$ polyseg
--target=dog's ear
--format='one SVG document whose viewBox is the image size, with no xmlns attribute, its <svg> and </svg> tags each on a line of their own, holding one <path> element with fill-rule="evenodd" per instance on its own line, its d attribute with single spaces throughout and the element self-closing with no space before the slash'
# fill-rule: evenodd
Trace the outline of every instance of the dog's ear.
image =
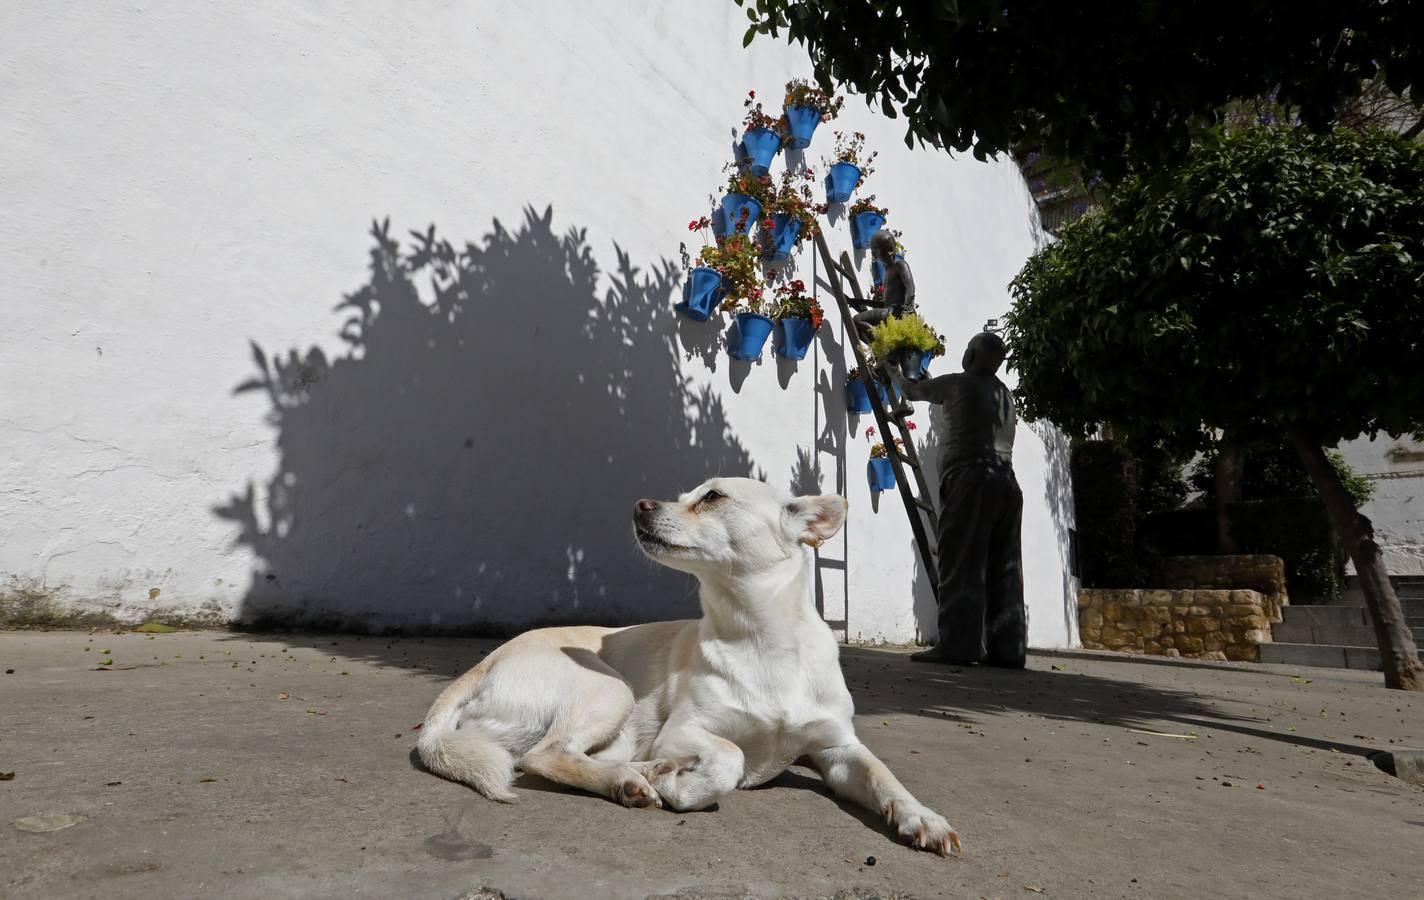
<svg viewBox="0 0 1424 900">
<path fill-rule="evenodd" d="M 818 495 L 793 498 L 786 506 L 783 514 L 789 530 L 800 543 L 815 547 L 834 536 L 844 524 L 848 505 L 846 499 L 837 495 Z"/>
</svg>

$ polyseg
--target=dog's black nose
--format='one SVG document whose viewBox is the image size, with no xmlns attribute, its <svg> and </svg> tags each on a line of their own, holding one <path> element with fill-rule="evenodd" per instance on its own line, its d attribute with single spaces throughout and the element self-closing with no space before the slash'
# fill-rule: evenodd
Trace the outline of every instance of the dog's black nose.
<svg viewBox="0 0 1424 900">
<path fill-rule="evenodd" d="M 634 517 L 635 521 L 642 522 L 646 522 L 652 513 L 658 508 L 658 504 L 654 501 L 647 499 L 641 499 L 635 504 Z"/>
</svg>

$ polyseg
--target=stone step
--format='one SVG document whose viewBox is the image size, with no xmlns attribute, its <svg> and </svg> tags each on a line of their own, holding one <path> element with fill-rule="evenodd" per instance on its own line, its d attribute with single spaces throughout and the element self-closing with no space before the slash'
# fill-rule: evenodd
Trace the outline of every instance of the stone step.
<svg viewBox="0 0 1424 900">
<path fill-rule="evenodd" d="M 1382 667 L 1379 651 L 1374 647 L 1269 642 L 1260 644 L 1260 663 L 1356 669 L 1379 671 Z"/>
<path fill-rule="evenodd" d="M 1396 593 L 1407 617 L 1424 617 L 1424 595 L 1414 596 Z M 1364 599 L 1363 592 L 1358 588 L 1347 588 L 1342 595 L 1338 605 L 1360 607 L 1364 607 Z"/>
<path fill-rule="evenodd" d="M 1360 646 L 1374 646 L 1377 642 L 1373 626 L 1366 624 L 1317 624 L 1304 622 L 1294 623 L 1281 622 L 1272 625 L 1273 641 L 1291 643 Z M 1412 628 L 1416 643 L 1424 644 L 1424 627 Z"/>
<path fill-rule="evenodd" d="M 1368 610 L 1362 606 L 1324 605 L 1287 605 L 1281 609 L 1284 624 L 1330 625 L 1371 625 Z M 1406 613 L 1406 622 L 1412 629 L 1424 628 L 1424 616 L 1411 616 Z"/>
</svg>

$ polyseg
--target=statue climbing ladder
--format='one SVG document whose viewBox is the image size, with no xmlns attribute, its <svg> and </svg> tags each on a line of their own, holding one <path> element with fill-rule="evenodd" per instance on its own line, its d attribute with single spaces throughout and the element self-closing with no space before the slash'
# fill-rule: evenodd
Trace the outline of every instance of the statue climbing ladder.
<svg viewBox="0 0 1424 900">
<path fill-rule="evenodd" d="M 880 435 L 895 474 L 897 487 L 911 525 L 918 552 L 933 594 L 938 602 L 938 573 L 935 550 L 929 536 L 936 533 L 938 516 L 911 433 L 905 422 L 909 414 L 886 410 L 879 391 L 872 389 L 867 391 Z M 817 232 L 815 242 L 826 277 L 848 331 L 850 344 L 859 370 L 866 379 L 874 378 L 858 334 L 853 325 L 853 315 L 840 278 L 846 278 L 857 306 L 865 305 L 849 255 L 843 251 L 840 264 L 833 260 L 823 234 Z M 906 469 L 913 473 L 916 494 L 906 476 Z M 895 442 L 896 430 L 904 446 L 903 453 Z"/>
</svg>

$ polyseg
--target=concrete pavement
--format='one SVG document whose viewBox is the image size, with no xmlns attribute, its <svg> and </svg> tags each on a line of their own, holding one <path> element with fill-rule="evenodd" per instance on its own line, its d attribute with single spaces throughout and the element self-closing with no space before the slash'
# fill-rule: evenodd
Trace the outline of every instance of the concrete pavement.
<svg viewBox="0 0 1424 900">
<path fill-rule="evenodd" d="M 516 806 L 499 806 L 417 769 L 411 758 L 416 726 L 440 687 L 496 644 L 479 640 L 200 633 L 0 632 L 0 686 L 0 778 L 0 864 L 0 896 L 17 898 L 292 897 L 1106 897 L 1375 897 L 1424 895 L 1424 790 L 1379 772 L 1363 755 L 1373 750 L 1424 746 L 1424 697 L 1386 691 L 1375 673 L 1260 666 L 1158 666 L 1091 658 L 1033 657 L 1027 672 L 921 667 L 897 650 L 843 649 L 862 738 L 924 802 L 944 813 L 961 832 L 967 852 L 948 861 L 901 847 L 874 820 L 827 797 L 814 773 L 795 769 L 766 788 L 734 795 L 715 811 L 689 814 L 630 809 L 523 777 Z M 15 820 L 58 813 L 86 817 L 81 823 L 51 833 L 20 831 Z"/>
</svg>

